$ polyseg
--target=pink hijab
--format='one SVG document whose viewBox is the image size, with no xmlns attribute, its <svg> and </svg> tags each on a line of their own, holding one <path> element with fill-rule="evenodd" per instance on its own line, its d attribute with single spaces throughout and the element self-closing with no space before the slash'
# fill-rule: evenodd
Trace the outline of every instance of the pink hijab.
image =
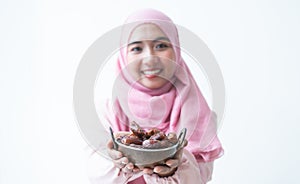
<svg viewBox="0 0 300 184">
<path fill-rule="evenodd" d="M 155 127 L 167 132 L 174 132 L 179 133 L 182 128 L 187 128 L 187 135 L 188 145 L 186 148 L 193 153 L 198 160 L 210 161 L 222 155 L 222 147 L 216 135 L 216 123 L 213 114 L 200 91 L 189 69 L 181 56 L 181 53 L 177 28 L 170 18 L 161 12 L 151 9 L 146 9 L 134 13 L 128 17 L 123 27 L 121 38 L 121 46 L 120 53 L 117 64 L 119 75 L 114 85 L 113 108 L 113 120 L 110 121 L 114 131 L 129 131 L 129 122 L 136 121 L 142 128 L 151 128 Z M 126 53 L 128 41 L 133 30 L 140 24 L 151 23 L 157 25 L 165 34 L 169 38 L 175 52 L 177 69 L 171 81 L 159 89 L 149 89 L 132 80 L 126 71 Z"/>
</svg>

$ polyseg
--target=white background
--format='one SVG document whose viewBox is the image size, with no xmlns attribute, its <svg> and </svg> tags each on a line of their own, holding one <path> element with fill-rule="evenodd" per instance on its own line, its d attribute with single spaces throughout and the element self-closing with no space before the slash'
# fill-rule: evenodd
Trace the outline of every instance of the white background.
<svg viewBox="0 0 300 184">
<path fill-rule="evenodd" d="M 83 54 L 92 43 L 104 33 L 121 24 L 130 13 L 139 8 L 151 7 L 163 11 L 177 23 L 196 33 L 208 46 L 214 54 L 222 70 L 226 87 L 226 113 L 219 135 L 225 150 L 225 155 L 215 162 L 215 170 L 211 184 L 280 184 L 284 183 L 293 184 L 300 183 L 299 174 L 300 155 L 299 140 L 300 127 L 299 108 L 300 93 L 299 78 L 300 58 L 299 54 L 300 46 L 300 3 L 295 0 L 278 1 L 264 0 L 242 1 L 238 0 L 224 1 L 171 1 L 153 0 L 149 1 L 131 0 L 107 1 L 60 0 L 26 1 L 0 1 L 0 114 L 0 184 L 17 184 L 21 183 L 36 184 L 70 183 L 77 184 L 89 184 L 86 172 L 87 144 L 81 135 L 76 123 L 72 105 L 72 86 L 77 66 Z"/>
</svg>

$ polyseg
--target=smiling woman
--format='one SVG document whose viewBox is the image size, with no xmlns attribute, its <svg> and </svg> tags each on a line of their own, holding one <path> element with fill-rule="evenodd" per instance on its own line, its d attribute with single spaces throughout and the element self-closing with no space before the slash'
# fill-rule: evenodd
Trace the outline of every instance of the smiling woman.
<svg viewBox="0 0 300 184">
<path fill-rule="evenodd" d="M 117 60 L 117 76 L 113 88 L 113 97 L 106 106 L 106 121 L 101 121 L 104 127 L 111 127 L 116 136 L 126 134 L 131 130 L 130 122 L 136 121 L 143 130 L 156 129 L 168 135 L 180 135 L 180 130 L 186 129 L 186 140 L 176 149 L 174 154 L 163 161 L 145 168 L 137 167 L 134 162 L 134 158 L 126 157 L 124 153 L 116 148 L 111 139 L 107 143 L 107 149 L 110 159 L 95 155 L 100 161 L 98 165 L 93 164 L 95 168 L 103 168 L 90 177 L 92 183 L 133 183 L 137 184 L 154 183 L 174 183 L 187 184 L 198 183 L 203 184 L 210 180 L 213 167 L 213 161 L 223 155 L 223 149 L 217 136 L 216 121 L 215 113 L 211 111 L 181 54 L 177 28 L 170 18 L 161 12 L 150 9 L 134 12 L 126 21 L 122 29 L 120 49 Z"/>
</svg>

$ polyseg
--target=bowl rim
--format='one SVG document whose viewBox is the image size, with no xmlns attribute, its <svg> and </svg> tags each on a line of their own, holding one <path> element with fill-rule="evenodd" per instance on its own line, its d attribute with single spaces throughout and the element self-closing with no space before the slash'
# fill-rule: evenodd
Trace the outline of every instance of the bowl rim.
<svg viewBox="0 0 300 184">
<path fill-rule="evenodd" d="M 137 151 L 150 152 L 156 152 L 167 151 L 171 150 L 175 148 L 177 149 L 178 145 L 179 145 L 179 141 L 175 142 L 177 143 L 169 147 L 163 148 L 141 148 L 135 147 L 128 145 L 126 145 L 118 141 L 115 142 L 117 143 L 119 147 L 123 147 L 128 149 Z"/>
</svg>

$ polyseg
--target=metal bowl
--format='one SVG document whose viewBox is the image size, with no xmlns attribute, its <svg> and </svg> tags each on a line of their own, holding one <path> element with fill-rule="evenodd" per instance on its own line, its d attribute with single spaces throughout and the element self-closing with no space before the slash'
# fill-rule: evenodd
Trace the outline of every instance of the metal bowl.
<svg viewBox="0 0 300 184">
<path fill-rule="evenodd" d="M 114 148 L 119 151 L 123 153 L 123 155 L 127 157 L 131 163 L 132 162 L 135 165 L 140 168 L 147 167 L 152 167 L 159 164 L 163 164 L 166 159 L 171 158 L 175 155 L 177 151 L 181 148 L 184 142 L 185 137 L 187 129 L 183 128 L 179 134 L 177 143 L 171 146 L 166 148 L 152 149 L 138 148 L 126 145 L 119 142 L 115 140 L 115 138 L 112 132 L 112 139 L 114 144 Z"/>
</svg>

